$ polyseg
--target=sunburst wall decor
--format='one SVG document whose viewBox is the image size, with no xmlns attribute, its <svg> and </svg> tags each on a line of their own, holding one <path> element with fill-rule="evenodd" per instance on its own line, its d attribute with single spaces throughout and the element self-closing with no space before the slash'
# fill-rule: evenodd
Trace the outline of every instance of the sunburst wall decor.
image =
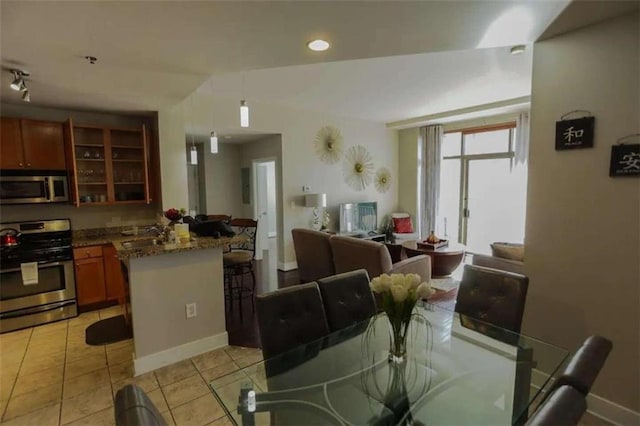
<svg viewBox="0 0 640 426">
<path fill-rule="evenodd" d="M 345 160 L 343 164 L 343 170 L 345 181 L 347 184 L 357 191 L 363 191 L 370 183 L 371 185 L 373 179 L 374 167 L 370 153 L 362 146 L 358 145 L 348 149 L 345 156 Z"/>
<path fill-rule="evenodd" d="M 374 180 L 374 183 L 377 191 L 381 193 L 385 193 L 389 190 L 391 182 L 391 178 L 389 169 L 383 167 L 377 170 Z"/>
<path fill-rule="evenodd" d="M 339 130 L 333 126 L 328 125 L 323 127 L 317 132 L 314 143 L 315 151 L 321 161 L 330 164 L 334 164 L 339 161 L 343 151 L 343 138 Z"/>
</svg>

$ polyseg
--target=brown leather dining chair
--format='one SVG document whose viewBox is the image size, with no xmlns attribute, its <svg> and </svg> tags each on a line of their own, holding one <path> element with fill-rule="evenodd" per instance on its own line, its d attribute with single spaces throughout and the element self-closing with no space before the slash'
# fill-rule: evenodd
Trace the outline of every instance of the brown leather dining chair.
<svg viewBox="0 0 640 426">
<path fill-rule="evenodd" d="M 229 251 L 223 253 L 223 259 L 225 290 L 225 297 L 230 303 L 230 309 L 232 312 L 234 300 L 238 300 L 240 315 L 241 319 L 243 315 L 242 302 L 244 298 L 251 297 L 253 311 L 255 311 L 254 297 L 256 284 L 256 279 L 253 264 L 255 257 L 257 230 L 258 223 L 257 220 L 242 218 L 231 219 L 229 224 L 238 235 L 245 236 L 246 240 L 242 242 L 229 245 Z M 245 282 L 245 276 L 251 277 L 251 282 L 248 286 Z"/>
<path fill-rule="evenodd" d="M 576 426 L 586 410 L 586 401 L 585 396 L 575 389 L 570 386 L 564 385 L 555 390 L 541 405 L 527 422 L 525 426 Z"/>
<path fill-rule="evenodd" d="M 365 269 L 360 269 L 319 279 L 318 282 L 330 331 L 333 332 L 361 322 L 375 315 L 377 311 L 375 299 L 369 285 L 369 277 Z"/>
<path fill-rule="evenodd" d="M 463 276 L 458 291 L 455 309 L 458 313 L 496 326 L 516 333 L 520 333 L 522 321 L 526 300 L 528 285 L 528 277 L 523 275 L 504 271 L 467 264 L 464 268 Z"/>
<path fill-rule="evenodd" d="M 599 336 L 594 335 L 587 338 L 583 344 L 576 352 L 564 369 L 561 372 L 554 383 L 554 389 L 567 384 L 586 396 L 589 392 L 613 347 L 612 343 L 609 339 Z"/>
</svg>

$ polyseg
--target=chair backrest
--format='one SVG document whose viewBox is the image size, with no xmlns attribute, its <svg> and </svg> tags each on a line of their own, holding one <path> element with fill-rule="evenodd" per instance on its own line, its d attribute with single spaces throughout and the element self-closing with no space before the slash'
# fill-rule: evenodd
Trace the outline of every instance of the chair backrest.
<svg viewBox="0 0 640 426">
<path fill-rule="evenodd" d="M 286 288 L 256 296 L 257 319 L 264 359 L 270 358 L 290 350 L 298 346 L 321 338 L 329 333 L 327 321 L 319 289 L 316 282 Z"/>
<path fill-rule="evenodd" d="M 237 234 L 235 235 L 241 235 L 247 237 L 247 240 L 241 243 L 230 244 L 230 248 L 233 250 L 240 250 L 252 252 L 255 258 L 256 241 L 258 221 L 256 220 L 245 218 L 230 219 L 229 224 Z"/>
<path fill-rule="evenodd" d="M 459 286 L 455 310 L 467 316 L 481 320 L 516 333 L 520 333 L 528 286 L 528 277 L 519 274 L 471 265 L 465 265 L 462 280 Z"/>
<path fill-rule="evenodd" d="M 601 336 L 590 336 L 576 352 L 554 383 L 554 388 L 566 385 L 571 386 L 586 396 L 590 391 L 593 384 L 604 364 L 613 346 L 611 341 Z"/>
<path fill-rule="evenodd" d="M 391 257 L 386 247 L 381 243 L 352 237 L 334 236 L 330 240 L 333 253 L 333 260 L 336 273 L 340 273 L 347 272 L 359 269 L 365 269 L 370 278 L 375 278 L 384 273 L 388 273 L 392 267 Z"/>
<path fill-rule="evenodd" d="M 319 286 L 329 327 L 331 332 L 345 328 L 368 319 L 376 314 L 376 305 L 374 297 L 369 285 L 370 281 L 366 270 L 362 269 L 328 277 L 318 280 L 318 286 Z"/>
<path fill-rule="evenodd" d="M 308 229 L 298 228 L 291 229 L 299 276 L 301 282 L 309 282 L 335 274 L 331 244 L 330 243 L 331 235 L 325 232 Z"/>
<path fill-rule="evenodd" d="M 134 384 L 128 384 L 116 392 L 115 403 L 114 409 L 115 413 L 115 422 L 116 426 L 166 426 L 167 424 L 157 408 L 141 388 Z"/>
<path fill-rule="evenodd" d="M 554 391 L 541 405 L 527 422 L 526 426 L 570 426 L 577 425 L 580 419 L 586 410 L 586 401 L 585 396 L 570 386 L 562 386 Z"/>
<path fill-rule="evenodd" d="M 221 214 L 218 214 L 214 215 L 206 215 L 206 220 L 218 220 L 227 222 L 231 220 L 232 218 L 232 216 L 231 215 Z"/>
<path fill-rule="evenodd" d="M 396 263 L 402 260 L 403 248 L 402 244 L 397 244 L 385 243 L 386 248 L 389 252 L 392 262 L 392 263 Z"/>
</svg>

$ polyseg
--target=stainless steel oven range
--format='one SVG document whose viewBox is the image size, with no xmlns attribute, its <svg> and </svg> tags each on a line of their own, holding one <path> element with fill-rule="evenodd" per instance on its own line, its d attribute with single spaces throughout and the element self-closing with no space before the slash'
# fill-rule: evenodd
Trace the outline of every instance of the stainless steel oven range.
<svg viewBox="0 0 640 426">
<path fill-rule="evenodd" d="M 66 219 L 56 220 L 32 221 L 19 223 L 0 223 L 1 230 L 7 228 L 19 231 L 17 244 L 0 246 L 0 332 L 5 332 L 77 316 L 77 310 L 70 221 Z"/>
</svg>

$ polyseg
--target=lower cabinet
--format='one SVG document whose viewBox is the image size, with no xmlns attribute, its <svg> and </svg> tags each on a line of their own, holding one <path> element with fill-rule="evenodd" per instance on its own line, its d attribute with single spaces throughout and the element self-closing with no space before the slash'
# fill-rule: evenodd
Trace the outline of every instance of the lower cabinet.
<svg viewBox="0 0 640 426">
<path fill-rule="evenodd" d="M 119 260 L 116 256 L 116 249 L 111 245 L 106 245 L 102 246 L 94 246 L 78 248 L 74 249 L 75 279 L 76 279 L 77 299 L 78 306 L 85 306 L 102 302 L 117 300 L 122 302 L 124 295 L 124 281 Z"/>
</svg>

